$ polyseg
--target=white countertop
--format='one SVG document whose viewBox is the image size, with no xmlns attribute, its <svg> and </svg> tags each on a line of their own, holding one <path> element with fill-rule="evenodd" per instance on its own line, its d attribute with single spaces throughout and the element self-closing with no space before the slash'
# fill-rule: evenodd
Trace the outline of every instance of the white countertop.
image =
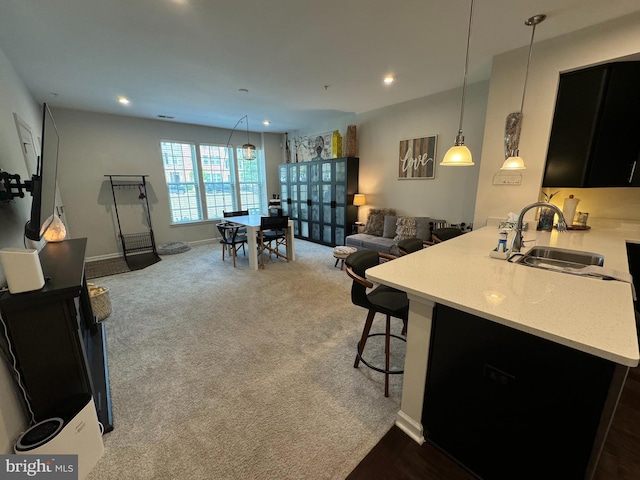
<svg viewBox="0 0 640 480">
<path fill-rule="evenodd" d="M 640 360 L 634 314 L 631 285 L 620 281 L 610 281 L 543 270 L 492 258 L 488 255 L 497 245 L 499 228 L 485 227 L 480 229 L 367 270 L 367 278 L 403 290 L 411 297 L 425 298 L 534 335 L 628 366 L 637 366 Z M 525 231 L 524 239 L 537 241 L 524 243 L 523 254 L 533 245 L 547 245 L 604 254 L 604 267 L 629 273 L 625 241 L 640 243 L 640 230 L 594 228 L 586 231 L 552 232 Z"/>
</svg>

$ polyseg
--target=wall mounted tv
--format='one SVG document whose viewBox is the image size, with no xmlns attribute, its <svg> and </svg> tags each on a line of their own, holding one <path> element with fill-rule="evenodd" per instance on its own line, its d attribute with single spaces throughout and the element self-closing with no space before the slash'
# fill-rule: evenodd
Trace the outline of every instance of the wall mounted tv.
<svg viewBox="0 0 640 480">
<path fill-rule="evenodd" d="M 56 189 L 59 143 L 59 135 L 52 115 L 48 105 L 44 102 L 43 107 L 41 150 L 38 161 L 36 174 L 32 175 L 31 186 L 32 204 L 30 218 L 25 227 L 25 237 L 38 242 L 52 222 L 56 204 Z"/>
</svg>

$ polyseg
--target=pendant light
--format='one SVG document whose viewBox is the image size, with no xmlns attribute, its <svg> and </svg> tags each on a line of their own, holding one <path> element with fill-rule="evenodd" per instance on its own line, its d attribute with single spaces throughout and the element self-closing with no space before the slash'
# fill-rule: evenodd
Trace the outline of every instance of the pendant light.
<svg viewBox="0 0 640 480">
<path fill-rule="evenodd" d="M 440 165 L 445 166 L 472 166 L 474 164 L 470 150 L 464 144 L 464 137 L 462 129 L 467 78 L 468 68 L 469 50 L 473 12 L 473 6 L 474 0 L 471 0 L 471 4 L 469 20 L 467 41 L 465 65 L 462 92 L 462 96 L 460 118 L 458 134 L 456 136 L 454 146 L 449 149 L 445 155 Z"/>
<path fill-rule="evenodd" d="M 506 159 L 502 165 L 501 170 L 522 170 L 526 169 L 524 161 L 519 155 L 519 142 L 522 125 L 522 115 L 526 91 L 527 82 L 536 26 L 547 18 L 545 14 L 539 14 L 527 19 L 524 23 L 528 26 L 533 26 L 532 30 L 527 63 L 521 104 L 520 111 L 512 113 L 507 116 L 505 132 L 505 155 Z"/>
<path fill-rule="evenodd" d="M 239 119 L 233 128 L 230 134 L 227 142 L 226 147 L 229 148 L 230 144 L 231 138 L 238 125 L 245 119 L 247 138 L 247 143 L 242 146 L 242 152 L 244 160 L 256 160 L 256 147 L 250 143 L 249 139 L 248 120 L 248 116 L 246 115 Z"/>
</svg>

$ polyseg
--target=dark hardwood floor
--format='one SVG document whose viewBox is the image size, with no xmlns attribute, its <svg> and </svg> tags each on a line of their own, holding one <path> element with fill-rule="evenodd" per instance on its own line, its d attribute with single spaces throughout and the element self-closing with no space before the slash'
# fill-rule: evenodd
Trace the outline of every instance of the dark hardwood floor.
<svg viewBox="0 0 640 480">
<path fill-rule="evenodd" d="M 394 426 L 349 475 L 346 480 L 470 480 L 476 477 L 429 443 L 420 446 L 398 428 Z M 634 368 L 630 370 L 593 480 L 640 480 L 640 368 Z"/>
</svg>

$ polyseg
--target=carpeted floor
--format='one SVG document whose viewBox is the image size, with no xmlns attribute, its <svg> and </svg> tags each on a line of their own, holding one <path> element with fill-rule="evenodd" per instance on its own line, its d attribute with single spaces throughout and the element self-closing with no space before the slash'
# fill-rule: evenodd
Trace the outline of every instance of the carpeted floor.
<svg viewBox="0 0 640 480">
<path fill-rule="evenodd" d="M 400 405 L 402 375 L 391 376 L 390 398 L 384 398 L 384 376 L 363 366 L 356 370 L 351 365 L 367 311 L 350 303 L 350 278 L 335 266 L 331 248 L 296 239 L 296 263 L 273 259 L 260 271 L 249 270 L 247 257 L 240 256 L 235 270 L 229 260 L 222 262 L 219 244 L 200 245 L 185 253 L 163 257 L 163 261 L 138 271 L 100 278 L 99 283 L 110 288 L 113 313 L 105 321 L 115 429 L 104 436 L 106 452 L 87 479 L 344 479 L 393 424 Z M 368 357 L 374 361 L 382 356 L 382 336 L 379 344 L 367 344 Z M 404 343 L 400 342 L 394 365 L 403 364 Z M 377 316 L 372 331 L 383 331 L 384 317 Z M 402 329 L 399 320 L 393 330 Z"/>
</svg>

